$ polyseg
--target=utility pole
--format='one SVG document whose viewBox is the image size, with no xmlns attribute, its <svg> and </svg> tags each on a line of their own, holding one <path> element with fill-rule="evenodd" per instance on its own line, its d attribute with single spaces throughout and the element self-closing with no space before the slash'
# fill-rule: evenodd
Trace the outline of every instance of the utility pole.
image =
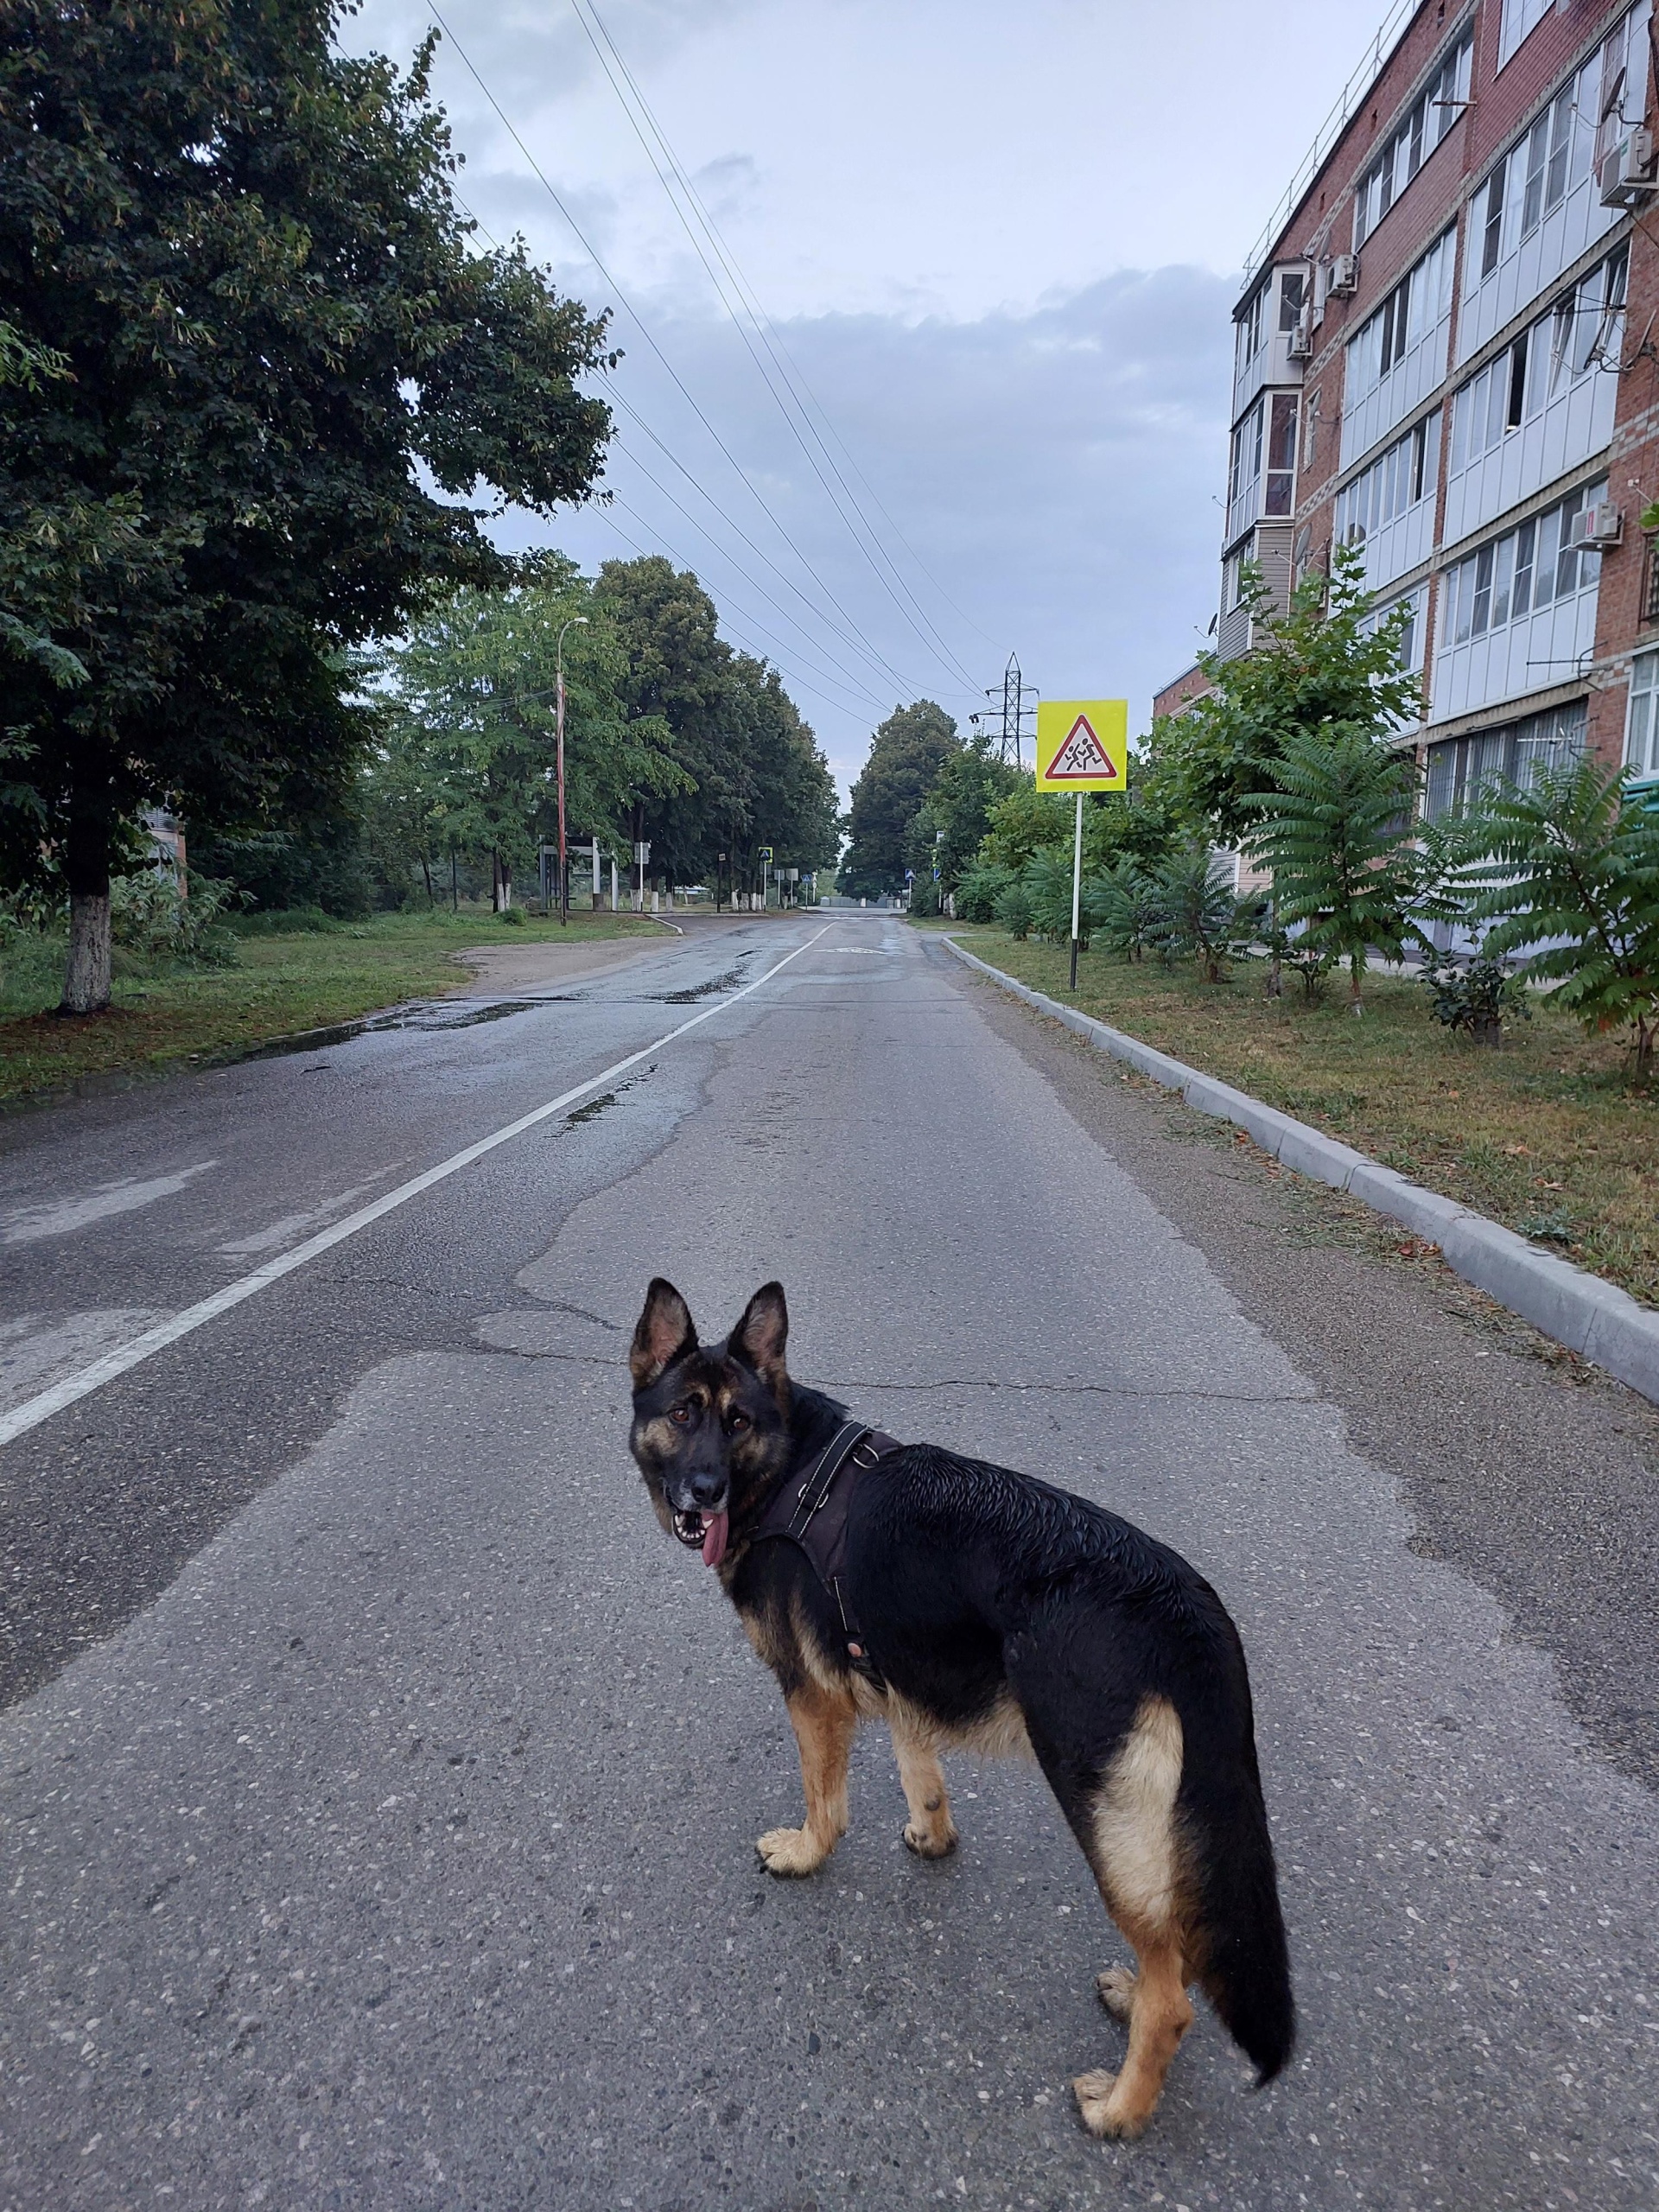
<svg viewBox="0 0 1659 2212">
<path fill-rule="evenodd" d="M 556 753 L 559 888 L 559 913 L 562 925 L 569 925 L 569 882 L 567 851 L 564 728 L 565 725 L 565 690 L 563 670 L 563 650 L 565 634 L 570 626 L 587 626 L 589 618 L 579 615 L 568 619 L 559 630 L 556 649 Z"/>
</svg>

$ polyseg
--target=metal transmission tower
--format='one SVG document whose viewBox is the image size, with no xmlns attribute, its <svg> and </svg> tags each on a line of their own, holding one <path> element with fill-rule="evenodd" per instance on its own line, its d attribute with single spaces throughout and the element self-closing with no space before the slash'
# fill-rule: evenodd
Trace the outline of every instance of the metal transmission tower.
<svg viewBox="0 0 1659 2212">
<path fill-rule="evenodd" d="M 996 712 L 973 714 L 969 719 L 976 728 L 982 723 L 990 725 L 989 733 L 996 738 L 999 759 L 1005 763 L 1011 760 L 1017 768 L 1023 768 L 1022 742 L 1026 734 L 1033 734 L 1028 727 L 1028 719 L 1035 717 L 1035 696 L 1024 686 L 1017 658 L 1011 653 L 1000 692 L 1000 719 Z M 988 686 L 986 695 L 994 703 L 999 701 L 998 689 Z"/>
</svg>

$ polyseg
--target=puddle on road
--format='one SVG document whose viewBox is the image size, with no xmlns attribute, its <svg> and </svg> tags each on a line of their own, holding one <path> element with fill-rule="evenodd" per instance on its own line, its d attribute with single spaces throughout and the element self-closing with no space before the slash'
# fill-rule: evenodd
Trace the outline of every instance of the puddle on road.
<svg viewBox="0 0 1659 2212">
<path fill-rule="evenodd" d="M 563 1128 L 567 1131 L 597 1117 L 616 1103 L 618 1092 L 612 1090 L 601 1094 L 586 1104 L 568 1114 L 564 1119 Z"/>
<path fill-rule="evenodd" d="M 669 1005 L 690 1005 L 708 996 L 717 995 L 738 988 L 744 980 L 741 967 L 738 965 L 698 985 L 665 994 L 653 995 L 651 1002 Z"/>
<path fill-rule="evenodd" d="M 302 1054 L 341 1044 L 368 1033 L 410 1030 L 427 1034 L 463 1029 L 502 1020 L 552 1001 L 539 999 L 496 1001 L 460 1011 L 443 1002 L 423 1003 L 385 1014 L 269 1039 L 238 1057 L 249 1059 Z"/>
</svg>

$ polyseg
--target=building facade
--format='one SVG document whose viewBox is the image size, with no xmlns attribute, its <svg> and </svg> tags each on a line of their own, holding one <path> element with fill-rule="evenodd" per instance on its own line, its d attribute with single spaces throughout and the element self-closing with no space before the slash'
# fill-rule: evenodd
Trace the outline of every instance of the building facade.
<svg viewBox="0 0 1659 2212">
<path fill-rule="evenodd" d="M 1438 816 L 1497 772 L 1518 777 L 1586 750 L 1659 782 L 1659 573 L 1640 515 L 1659 495 L 1659 209 L 1651 134 L 1654 67 L 1649 0 L 1617 8 L 1599 0 L 1430 0 L 1395 9 L 1252 264 L 1236 311 L 1231 437 L 1217 650 L 1226 658 L 1251 648 L 1253 571 L 1280 606 L 1300 579 L 1328 569 L 1336 546 L 1357 548 L 1381 609 L 1408 608 L 1402 653 L 1423 682 L 1426 810 Z"/>
</svg>

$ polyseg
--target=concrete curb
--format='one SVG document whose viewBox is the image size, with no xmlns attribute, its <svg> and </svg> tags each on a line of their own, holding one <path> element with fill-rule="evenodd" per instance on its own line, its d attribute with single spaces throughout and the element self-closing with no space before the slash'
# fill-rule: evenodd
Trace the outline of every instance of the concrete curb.
<svg viewBox="0 0 1659 2212">
<path fill-rule="evenodd" d="M 946 935 L 944 941 L 958 958 L 1093 1046 L 1183 1095 L 1190 1107 L 1236 1123 L 1265 1150 L 1295 1172 L 1343 1191 L 1438 1247 L 1452 1270 L 1558 1341 L 1655 1402 L 1659 1402 L 1659 1313 L 1643 1306 L 1623 1290 L 1539 1248 L 1510 1230 L 1399 1174 L 1345 1144 L 1043 994 L 982 961 Z"/>
</svg>

